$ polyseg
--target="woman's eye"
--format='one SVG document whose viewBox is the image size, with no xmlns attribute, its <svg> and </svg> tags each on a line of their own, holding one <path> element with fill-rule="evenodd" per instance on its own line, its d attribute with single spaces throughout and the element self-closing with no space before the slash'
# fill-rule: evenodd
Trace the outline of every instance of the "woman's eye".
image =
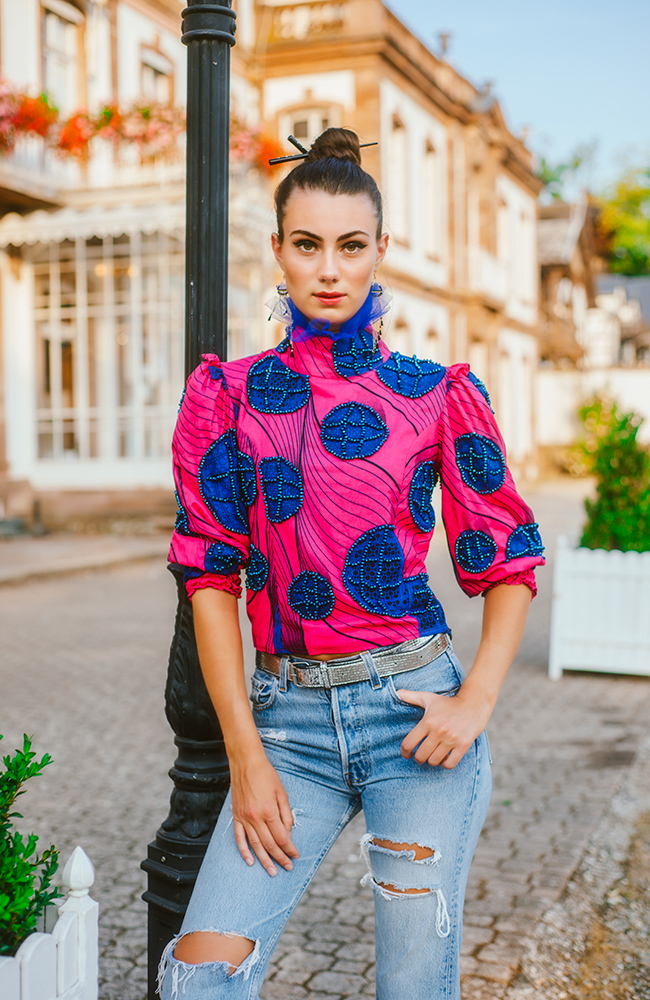
<svg viewBox="0 0 650 1000">
<path fill-rule="evenodd" d="M 366 244 L 354 241 L 344 245 L 344 249 L 348 252 L 357 252 L 364 249 L 366 246 Z"/>
<path fill-rule="evenodd" d="M 294 242 L 294 246 L 298 248 L 309 251 L 315 249 L 315 245 L 313 241 L 305 239 Z"/>
</svg>

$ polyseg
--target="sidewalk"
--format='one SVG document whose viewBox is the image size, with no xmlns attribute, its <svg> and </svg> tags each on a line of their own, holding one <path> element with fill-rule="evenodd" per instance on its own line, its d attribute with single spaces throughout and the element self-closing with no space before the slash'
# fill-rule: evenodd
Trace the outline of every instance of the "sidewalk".
<svg viewBox="0 0 650 1000">
<path fill-rule="evenodd" d="M 36 734 L 35 749 L 52 753 L 55 763 L 22 801 L 25 822 L 39 834 L 42 846 L 55 842 L 64 860 L 79 842 L 95 864 L 98 879 L 91 894 L 100 901 L 100 1000 L 143 1000 L 146 987 L 146 909 L 140 897 L 145 885 L 139 863 L 167 811 L 171 784 L 166 773 L 174 758 L 173 739 L 161 710 L 175 603 L 174 583 L 165 569 L 167 538 L 50 536 L 42 539 L 16 539 L 0 542 L 0 563 L 8 580 L 26 580 L 24 586 L 4 586 L 0 598 L 3 753 L 17 744 L 23 731 Z M 564 894 L 583 870 L 601 880 L 602 869 L 591 865 L 596 835 L 615 803 L 620 784 L 634 776 L 639 747 L 650 724 L 650 686 L 648 679 L 572 673 L 553 683 L 547 676 L 552 557 L 556 535 L 579 531 L 585 483 L 564 480 L 523 490 L 541 525 L 551 564 L 539 573 L 539 595 L 532 605 L 527 631 L 490 725 L 494 787 L 492 802 L 471 873 L 466 904 L 463 967 L 463 1000 L 557 1000 L 562 994 L 554 984 L 547 992 L 542 956 L 549 927 L 566 927 Z M 364 819 L 357 817 L 337 842 L 282 937 L 262 991 L 263 1000 L 339 1000 L 374 996 L 372 894 L 358 884 L 364 870 L 357 855 Z M 428 569 L 453 629 L 455 649 L 463 663 L 470 664 L 480 630 L 481 600 L 468 601 L 455 583 L 443 536 L 438 536 L 431 550 Z M 623 811 L 619 819 L 630 839 L 638 811 Z M 90 574 L 86 570 L 109 565 L 114 569 Z"/>
<path fill-rule="evenodd" d="M 56 534 L 34 537 L 26 535 L 0 538 L 0 586 L 39 579 L 92 569 L 102 569 L 139 560 L 165 558 L 169 545 L 169 532 L 149 535 L 92 535 Z"/>
</svg>

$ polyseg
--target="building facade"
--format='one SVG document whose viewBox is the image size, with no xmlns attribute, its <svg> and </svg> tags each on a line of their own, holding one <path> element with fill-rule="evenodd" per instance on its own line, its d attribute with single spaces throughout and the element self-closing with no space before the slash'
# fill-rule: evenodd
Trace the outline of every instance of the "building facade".
<svg viewBox="0 0 650 1000">
<path fill-rule="evenodd" d="M 284 139 L 290 133 L 305 143 L 329 125 L 348 125 L 377 145 L 364 152 L 364 164 L 383 188 L 391 250 L 380 275 L 395 296 L 387 342 L 394 349 L 449 363 L 467 360 L 491 392 L 514 467 L 530 472 L 535 454 L 532 382 L 537 361 L 538 315 L 536 200 L 539 188 L 527 149 L 508 129 L 490 89 L 477 90 L 444 59 L 433 54 L 378 0 L 237 0 L 238 30 L 233 55 L 232 104 L 236 117 Z M 87 160 L 60 157 L 32 135 L 0 159 L 0 269 L 3 395 L 0 402 L 0 516 L 25 515 L 35 495 L 52 515 L 74 496 L 92 504 L 129 495 L 146 500 L 171 486 L 169 442 L 183 379 L 184 161 L 181 135 L 172 154 L 143 157 L 136 147 L 118 150 L 109 140 L 95 139 Z M 2 78 L 34 94 L 46 89 L 63 114 L 137 102 L 182 105 L 185 99 L 185 48 L 179 43 L 181 0 L 0 0 L 0 55 Z M 239 357 L 271 346 L 279 331 L 266 322 L 263 303 L 277 278 L 270 249 L 272 180 L 238 160 L 231 171 L 230 354 Z"/>
</svg>

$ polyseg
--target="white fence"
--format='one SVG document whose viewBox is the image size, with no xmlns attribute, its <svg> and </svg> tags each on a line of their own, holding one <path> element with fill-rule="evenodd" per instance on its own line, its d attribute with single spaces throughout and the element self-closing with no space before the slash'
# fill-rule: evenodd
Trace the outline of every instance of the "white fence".
<svg viewBox="0 0 650 1000">
<path fill-rule="evenodd" d="M 650 553 L 595 550 L 571 547 L 565 537 L 558 539 L 554 571 L 550 642 L 549 677 L 559 679 L 564 669 L 572 669 L 640 675 L 650 675 Z"/>
<path fill-rule="evenodd" d="M 93 866 L 79 845 L 72 854 L 63 872 L 63 883 L 68 889 L 67 897 L 58 908 L 58 917 L 51 933 L 32 933 L 22 944 L 14 957 L 0 957 L 0 1000 L 98 1000 L 98 904 L 89 897 L 88 892 L 94 881 Z"/>
</svg>

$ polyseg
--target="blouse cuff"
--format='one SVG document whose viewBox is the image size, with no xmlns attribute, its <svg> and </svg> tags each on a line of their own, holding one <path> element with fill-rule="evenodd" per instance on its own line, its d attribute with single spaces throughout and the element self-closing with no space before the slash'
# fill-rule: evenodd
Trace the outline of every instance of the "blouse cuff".
<svg viewBox="0 0 650 1000">
<path fill-rule="evenodd" d="M 528 569 L 505 577 L 499 580 L 489 582 L 482 591 L 483 597 L 487 591 L 503 584 L 514 586 L 519 585 L 526 585 L 531 591 L 531 600 L 537 595 L 537 588 L 534 570 Z"/>
<path fill-rule="evenodd" d="M 235 573 L 227 575 L 206 573 L 199 576 L 186 579 L 185 584 L 188 597 L 190 601 L 197 590 L 209 588 L 220 590 L 232 594 L 239 599 L 242 592 L 239 573 Z"/>
</svg>

